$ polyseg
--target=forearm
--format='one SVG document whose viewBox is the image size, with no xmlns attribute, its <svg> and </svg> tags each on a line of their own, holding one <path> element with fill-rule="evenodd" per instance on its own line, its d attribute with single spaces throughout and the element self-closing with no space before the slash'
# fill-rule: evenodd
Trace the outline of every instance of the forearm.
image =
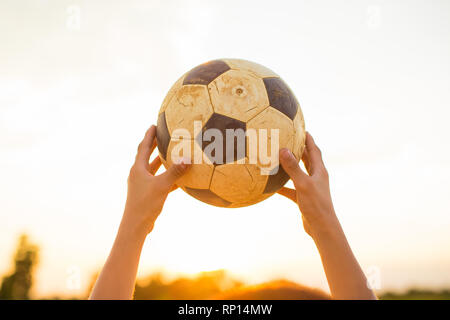
<svg viewBox="0 0 450 320">
<path fill-rule="evenodd" d="M 122 300 L 132 299 L 134 290 L 139 261 L 142 248 L 146 234 L 139 227 L 135 227 L 134 223 L 128 219 L 125 213 L 109 256 L 98 278 L 91 294 L 90 299 L 98 299 L 105 300 L 107 299 Z"/>
<path fill-rule="evenodd" d="M 313 234 L 313 238 L 320 254 L 324 269 L 327 278 L 331 293 L 333 299 L 376 299 L 376 297 L 371 289 L 367 285 L 367 280 L 362 270 L 351 249 L 343 231 L 338 221 L 337 217 L 333 214 L 333 218 L 329 221 L 327 225 L 323 226 Z"/>
<path fill-rule="evenodd" d="M 162 174 L 154 176 L 162 163 L 159 155 L 150 163 L 150 156 L 156 146 L 156 127 L 152 126 L 147 132 L 139 146 L 135 162 L 132 167 L 128 179 L 128 191 L 124 214 L 115 240 L 109 256 L 96 282 L 89 299 L 132 299 L 141 251 L 147 234 L 151 231 L 157 218 L 161 211 L 168 194 L 173 188 L 176 182 L 190 167 L 185 159 L 178 164 L 174 164 Z"/>
</svg>

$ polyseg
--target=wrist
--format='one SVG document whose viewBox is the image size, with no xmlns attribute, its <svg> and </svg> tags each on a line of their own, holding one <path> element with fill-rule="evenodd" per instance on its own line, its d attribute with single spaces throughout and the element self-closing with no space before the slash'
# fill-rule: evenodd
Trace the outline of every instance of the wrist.
<svg viewBox="0 0 450 320">
<path fill-rule="evenodd" d="M 153 228 L 153 223 L 149 223 L 143 220 L 139 215 L 131 214 L 129 211 L 125 210 L 119 229 L 119 233 L 128 238 L 133 239 L 133 241 L 144 241 L 146 237 L 151 231 Z"/>
<path fill-rule="evenodd" d="M 328 213 L 317 219 L 314 219 L 315 221 L 308 222 L 310 227 L 310 234 L 315 242 L 319 241 L 323 239 L 327 239 L 334 238 L 343 232 L 342 228 L 336 215 L 334 211 Z"/>
</svg>

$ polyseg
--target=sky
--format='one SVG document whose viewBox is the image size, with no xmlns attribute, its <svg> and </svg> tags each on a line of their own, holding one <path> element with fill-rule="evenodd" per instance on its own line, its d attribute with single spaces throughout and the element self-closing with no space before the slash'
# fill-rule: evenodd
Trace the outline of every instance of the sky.
<svg viewBox="0 0 450 320">
<path fill-rule="evenodd" d="M 120 221 L 126 196 L 126 180 L 139 143 L 148 127 L 155 123 L 162 100 L 173 83 L 184 73 L 198 64 L 217 58 L 241 58 L 263 64 L 276 72 L 288 83 L 300 102 L 307 127 L 321 149 L 328 169 L 335 208 L 354 252 L 369 277 L 376 276 L 378 290 L 402 290 L 410 287 L 445 288 L 450 286 L 450 161 L 448 120 L 450 116 L 450 2 L 444 1 L 201 1 L 1 0 L 0 10 L 0 275 L 10 271 L 12 254 L 19 234 L 26 231 L 42 248 L 34 292 L 35 297 L 82 295 L 107 257 Z M 153 231 L 146 240 L 138 275 L 143 276 L 162 270 L 171 276 L 226 268 L 233 276 L 251 283 L 283 278 L 327 290 L 326 280 L 314 242 L 304 232 L 298 210 L 291 202 L 277 195 L 253 206 L 237 209 L 216 208 L 200 202 L 179 190 L 170 195 Z"/>
</svg>

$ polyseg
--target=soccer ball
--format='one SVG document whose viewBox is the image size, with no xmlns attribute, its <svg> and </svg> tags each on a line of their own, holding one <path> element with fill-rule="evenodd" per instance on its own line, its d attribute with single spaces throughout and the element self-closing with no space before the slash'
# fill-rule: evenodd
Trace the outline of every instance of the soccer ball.
<svg viewBox="0 0 450 320">
<path fill-rule="evenodd" d="M 266 199 L 276 192 L 288 181 L 289 177 L 278 162 L 278 150 L 287 147 L 299 161 L 305 147 L 305 128 L 303 115 L 298 102 L 289 88 L 279 76 L 264 66 L 246 60 L 234 59 L 221 59 L 211 61 L 198 66 L 183 75 L 172 87 L 166 96 L 160 109 L 157 122 L 157 139 L 159 154 L 164 166 L 168 168 L 181 157 L 190 159 L 192 167 L 176 184 L 187 193 L 202 202 L 221 207 L 241 207 L 251 205 Z M 272 161 L 266 161 L 270 154 Z"/>
</svg>

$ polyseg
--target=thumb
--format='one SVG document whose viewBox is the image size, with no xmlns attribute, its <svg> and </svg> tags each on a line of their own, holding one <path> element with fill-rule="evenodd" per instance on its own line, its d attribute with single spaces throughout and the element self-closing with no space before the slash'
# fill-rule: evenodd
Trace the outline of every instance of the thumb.
<svg viewBox="0 0 450 320">
<path fill-rule="evenodd" d="M 188 170 L 190 166 L 190 164 L 185 160 L 181 160 L 181 162 L 176 164 L 175 163 L 170 167 L 165 172 L 158 176 L 158 179 L 160 179 L 160 184 L 161 182 L 162 186 L 170 190 L 177 180 L 183 176 Z"/>
<path fill-rule="evenodd" d="M 290 177 L 296 187 L 302 184 L 308 177 L 305 172 L 301 169 L 297 160 L 294 156 L 290 150 L 285 148 L 280 150 L 280 162 L 283 168 Z"/>
</svg>

